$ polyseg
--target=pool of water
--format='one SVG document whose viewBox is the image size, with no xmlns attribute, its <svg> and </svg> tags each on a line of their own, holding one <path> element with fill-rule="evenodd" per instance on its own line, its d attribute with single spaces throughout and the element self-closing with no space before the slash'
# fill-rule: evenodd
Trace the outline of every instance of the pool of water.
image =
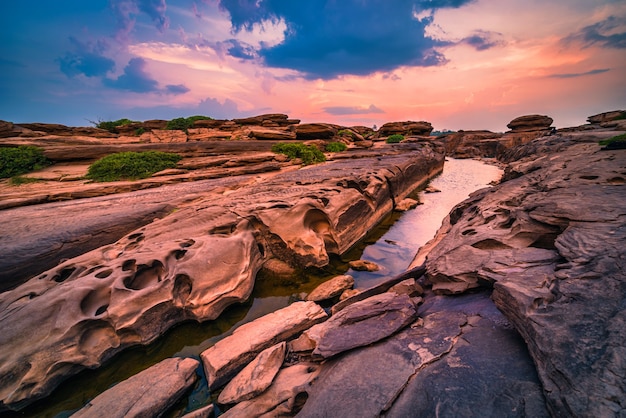
<svg viewBox="0 0 626 418">
<path fill-rule="evenodd" d="M 447 159 L 441 174 L 431 181 L 430 185 L 442 191 L 438 193 L 415 192 L 412 197 L 422 203 L 408 212 L 391 214 L 379 227 L 348 253 L 324 269 L 310 272 L 296 281 L 280 281 L 258 278 L 252 297 L 247 303 L 230 307 L 216 320 L 200 324 L 193 322 L 178 325 L 149 347 L 137 347 L 126 351 L 117 356 L 108 364 L 96 370 L 87 370 L 63 383 L 51 396 L 14 415 L 24 417 L 66 417 L 107 388 L 166 358 L 174 356 L 199 358 L 200 353 L 231 333 L 238 326 L 286 306 L 294 300 L 298 294 L 309 292 L 323 281 L 336 274 L 351 274 L 355 279 L 355 288 L 368 288 L 405 271 L 420 247 L 433 237 L 444 218 L 455 205 L 466 198 L 474 191 L 487 186 L 501 177 L 502 170 L 495 166 L 472 160 Z M 192 410 L 209 402 L 212 397 L 204 379 L 190 395 L 178 404 L 178 410 Z M 381 268 L 378 272 L 360 272 L 349 269 L 346 261 L 360 258 L 376 262 Z"/>
</svg>

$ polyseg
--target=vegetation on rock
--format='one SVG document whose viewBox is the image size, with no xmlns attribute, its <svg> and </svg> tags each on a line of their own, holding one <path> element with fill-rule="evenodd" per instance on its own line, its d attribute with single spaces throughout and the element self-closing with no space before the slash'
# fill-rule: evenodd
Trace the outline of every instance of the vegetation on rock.
<svg viewBox="0 0 626 418">
<path fill-rule="evenodd" d="M 386 140 L 387 143 L 398 143 L 404 140 L 405 139 L 404 135 L 400 134 L 392 134 L 394 135 L 390 135 Z"/>
<path fill-rule="evenodd" d="M 330 142 L 332 143 L 328 143 L 325 147 L 326 152 L 339 152 L 344 151 L 348 148 L 347 147 L 344 143 L 340 142 Z"/>
<path fill-rule="evenodd" d="M 9 181 L 9 183 L 13 186 L 21 186 L 19 185 L 34 183 L 39 182 L 42 180 L 35 178 L 20 176 L 13 176 Z"/>
<path fill-rule="evenodd" d="M 288 143 L 282 142 L 273 145 L 271 151 L 277 153 L 286 155 L 291 159 L 297 158 L 302 160 L 303 165 L 316 164 L 314 163 L 324 162 L 326 159 L 324 155 L 319 149 L 314 146 L 307 145 L 300 143 Z"/>
<path fill-rule="evenodd" d="M 197 115 L 196 116 L 176 118 L 168 121 L 166 128 L 168 130 L 181 130 L 187 132 L 187 129 L 193 127 L 194 122 L 198 120 L 211 120 L 212 118 L 207 116 Z"/>
<path fill-rule="evenodd" d="M 44 155 L 42 150 L 33 146 L 20 146 L 18 147 L 12 147 L 0 148 L 0 178 L 8 178 L 40 169 L 51 164 Z"/>
<path fill-rule="evenodd" d="M 117 128 L 119 126 L 127 125 L 132 123 L 136 123 L 138 122 L 125 118 L 113 121 L 104 121 L 100 120 L 97 122 L 92 122 L 95 126 L 97 128 L 106 130 L 112 133 L 118 133 Z"/>
<path fill-rule="evenodd" d="M 603 145 L 604 146 L 617 142 L 626 142 L 626 134 L 621 134 L 605 140 L 603 140 L 599 141 L 599 145 Z"/>
<path fill-rule="evenodd" d="M 354 136 L 354 132 L 350 131 L 352 130 L 344 129 L 342 129 L 337 132 L 338 137 L 339 136 L 345 136 L 353 138 Z"/>
<path fill-rule="evenodd" d="M 169 168 L 174 168 L 178 162 L 182 157 L 176 154 L 154 151 L 146 152 L 123 152 L 109 155 L 102 158 L 93 163 L 89 168 L 86 177 L 95 181 L 101 182 L 123 180 L 133 180 L 146 178 L 159 171 Z"/>
</svg>

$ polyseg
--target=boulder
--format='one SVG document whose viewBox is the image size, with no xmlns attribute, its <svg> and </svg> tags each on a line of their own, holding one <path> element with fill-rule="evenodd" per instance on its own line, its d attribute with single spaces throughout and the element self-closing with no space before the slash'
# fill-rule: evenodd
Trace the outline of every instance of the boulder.
<svg viewBox="0 0 626 418">
<path fill-rule="evenodd" d="M 289 131 L 276 129 L 272 129 L 257 127 L 251 127 L 249 133 L 249 137 L 259 140 L 268 140 L 283 141 L 296 140 L 296 133 Z"/>
<path fill-rule="evenodd" d="M 311 383 L 316 379 L 319 373 L 319 365 L 312 363 L 308 364 L 304 363 L 291 366 L 281 370 L 276 377 L 272 385 L 264 393 L 257 397 L 250 400 L 239 403 L 220 416 L 224 418 L 244 418 L 266 416 L 293 416 L 298 412 L 302 405 L 302 401 L 310 387 Z"/>
<path fill-rule="evenodd" d="M 544 115 L 524 115 L 526 116 L 521 116 L 514 119 L 506 126 L 513 131 L 525 131 L 546 130 L 550 130 L 554 119 Z"/>
<path fill-rule="evenodd" d="M 233 334 L 221 340 L 200 355 L 206 372 L 209 388 L 213 389 L 221 386 L 226 382 L 262 351 L 280 342 L 288 339 L 317 323 L 326 319 L 327 315 L 315 302 L 295 302 L 289 306 L 245 324 L 236 329 Z"/>
<path fill-rule="evenodd" d="M 14 136 L 13 125 L 13 123 L 11 122 L 0 120 L 0 138 L 5 138 Z"/>
<path fill-rule="evenodd" d="M 587 119 L 588 122 L 592 124 L 599 124 L 605 122 L 609 122 L 617 120 L 621 120 L 626 119 L 626 110 L 616 110 L 612 111 L 606 112 L 590 116 Z"/>
<path fill-rule="evenodd" d="M 354 284 L 354 278 L 349 275 L 340 275 L 329 280 L 316 287 L 306 298 L 306 300 L 317 302 L 332 299 L 342 294 L 343 291 L 351 288 Z"/>
<path fill-rule="evenodd" d="M 406 121 L 402 122 L 388 122 L 381 126 L 378 131 L 379 136 L 387 136 L 397 134 L 408 136 L 410 135 L 427 136 L 432 132 L 433 128 L 429 122 L 421 121 L 417 122 L 413 121 Z"/>
<path fill-rule="evenodd" d="M 238 403 L 255 397 L 263 392 L 270 386 L 283 363 L 285 356 L 286 344 L 284 341 L 263 351 L 227 384 L 221 392 L 218 398 L 218 402 L 222 404 L 227 404 Z"/>
<path fill-rule="evenodd" d="M 348 350 L 373 343 L 389 336 L 413 322 L 416 316 L 416 308 L 408 296 L 389 292 L 377 295 L 351 305 L 334 315 L 328 320 L 312 327 L 303 333 L 308 338 L 316 342 L 316 346 L 312 353 L 327 358 Z"/>
<path fill-rule="evenodd" d="M 119 383 L 90 401 L 72 416 L 76 418 L 92 418 L 108 417 L 115 418 L 160 416 L 178 400 L 197 380 L 196 370 L 200 364 L 197 360 L 189 358 L 169 358 Z"/>
<path fill-rule="evenodd" d="M 487 292 L 454 297 L 432 297 L 420 310 L 422 318 L 392 336 L 373 344 L 355 349 L 322 363 L 319 376 L 308 389 L 308 399 L 297 417 L 344 416 L 372 417 L 385 416 L 401 417 L 416 416 L 549 416 L 546 410 L 540 385 L 532 362 L 522 340 L 490 300 Z"/>
<path fill-rule="evenodd" d="M 304 124 L 294 125 L 294 129 L 296 134 L 296 139 L 301 140 L 329 139 L 335 136 L 338 131 L 338 127 L 334 125 L 321 123 L 310 123 L 308 124 Z"/>
<path fill-rule="evenodd" d="M 187 133 L 181 130 L 152 130 L 141 135 L 141 139 L 143 140 L 147 139 L 149 142 L 160 143 L 172 143 L 187 142 Z"/>
<path fill-rule="evenodd" d="M 494 287 L 493 299 L 527 343 L 540 377 L 551 414 L 613 416 L 624 410 L 618 399 L 626 398 L 626 364 L 621 360 L 625 354 L 622 343 L 626 340 L 626 318 L 623 303 L 626 297 L 626 282 L 623 247 L 626 237 L 625 210 L 626 192 L 623 159 L 616 158 L 617 151 L 599 151 L 598 138 L 587 132 L 566 134 L 534 141 L 511 151 L 506 181 L 488 191 L 479 192 L 453 209 L 436 238 L 441 240 L 428 255 L 427 276 L 436 292 L 456 293 L 479 287 Z"/>
<path fill-rule="evenodd" d="M 375 263 L 371 261 L 367 260 L 354 260 L 349 262 L 349 267 L 356 271 L 370 271 L 368 272 L 376 271 L 380 270 L 380 267 Z"/>
<path fill-rule="evenodd" d="M 420 204 L 417 200 L 409 198 L 405 198 L 396 205 L 395 210 L 401 212 L 407 211 L 414 208 Z"/>
<path fill-rule="evenodd" d="M 181 418 L 213 418 L 215 415 L 215 408 L 213 404 L 211 404 L 197 409 L 182 416 Z"/>
<path fill-rule="evenodd" d="M 284 114 L 264 114 L 247 118 L 233 119 L 233 123 L 234 122 L 240 125 L 256 125 L 261 126 L 265 123 L 270 122 L 274 123 L 277 126 L 282 126 L 292 124 L 292 122 L 288 120 L 288 115 Z"/>
</svg>

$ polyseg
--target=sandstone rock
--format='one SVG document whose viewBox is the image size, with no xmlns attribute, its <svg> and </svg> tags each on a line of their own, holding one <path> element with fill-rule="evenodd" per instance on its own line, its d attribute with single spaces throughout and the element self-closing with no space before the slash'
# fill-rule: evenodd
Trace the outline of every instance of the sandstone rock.
<svg viewBox="0 0 626 418">
<path fill-rule="evenodd" d="M 166 129 L 168 121 L 166 120 L 161 120 L 155 119 L 157 120 L 147 120 L 142 123 L 142 125 L 145 130 L 162 130 Z"/>
<path fill-rule="evenodd" d="M 407 279 L 393 286 L 389 290 L 389 292 L 393 292 L 399 294 L 404 294 L 410 296 L 408 297 L 420 296 L 424 294 L 423 288 L 416 282 L 414 278 L 410 278 L 412 279 Z"/>
<path fill-rule="evenodd" d="M 189 141 L 200 141 L 223 140 L 227 140 L 231 138 L 231 133 L 216 129 L 202 128 L 190 128 L 187 133 Z"/>
<path fill-rule="evenodd" d="M 553 119 L 547 116 L 543 115 L 524 115 L 526 116 L 521 116 L 514 119 L 506 126 L 513 131 L 540 130 L 546 130 L 550 129 Z"/>
<path fill-rule="evenodd" d="M 215 415 L 214 406 L 211 404 L 188 413 L 182 416 L 181 418 L 213 418 Z"/>
<path fill-rule="evenodd" d="M 446 154 L 458 158 L 491 157 L 495 157 L 500 153 L 501 143 L 500 139 L 504 134 L 481 130 L 473 131 L 459 131 L 443 135 L 437 138 L 445 144 Z"/>
<path fill-rule="evenodd" d="M 342 301 L 350 298 L 360 293 L 360 291 L 356 289 L 347 289 L 342 292 L 340 296 L 340 301 Z"/>
<path fill-rule="evenodd" d="M 601 152 L 593 135 L 570 133 L 534 141 L 512 152 L 508 180 L 491 190 L 477 194 L 454 209 L 443 227 L 445 235 L 428 256 L 428 276 L 436 291 L 455 292 L 478 286 L 494 286 L 494 301 L 524 338 L 537 367 L 551 414 L 612 416 L 624 409 L 616 399 L 624 399 L 626 366 L 620 359 L 624 356 L 622 344 L 626 337 L 623 301 L 626 296 L 622 243 L 626 240 L 626 228 L 623 221 L 626 190 L 623 186 L 626 169 L 623 159 L 615 158 L 616 151 Z"/>
<path fill-rule="evenodd" d="M 432 186 L 429 186 L 424 189 L 425 194 L 426 193 L 438 193 L 442 191 Z"/>
<path fill-rule="evenodd" d="M 284 114 L 264 114 L 260 115 L 246 118 L 234 119 L 232 121 L 240 125 L 257 125 L 261 126 L 264 123 L 269 121 L 274 123 L 278 125 L 286 125 L 292 123 L 288 121 L 288 115 Z"/>
<path fill-rule="evenodd" d="M 162 143 L 183 142 L 187 142 L 187 135 L 184 131 L 180 130 L 153 130 L 150 132 L 148 132 L 141 135 L 141 139 L 149 138 L 149 142 Z"/>
<path fill-rule="evenodd" d="M 262 351 L 281 341 L 287 340 L 313 325 L 325 319 L 327 315 L 315 302 L 295 302 L 287 307 L 243 325 L 236 329 L 233 334 L 221 340 L 200 355 L 206 372 L 209 388 L 213 389 L 219 387 Z"/>
<path fill-rule="evenodd" d="M 349 262 L 349 266 L 354 270 L 359 271 L 376 271 L 380 270 L 380 267 L 375 263 L 371 261 L 367 260 L 354 260 Z"/>
<path fill-rule="evenodd" d="M 11 122 L 0 120 L 0 138 L 5 138 L 14 136 L 13 129 L 13 123 Z"/>
<path fill-rule="evenodd" d="M 315 342 L 306 336 L 306 334 L 302 334 L 297 338 L 288 342 L 288 350 L 290 353 L 295 352 L 295 353 L 304 352 L 312 352 L 315 347 Z"/>
<path fill-rule="evenodd" d="M 600 124 L 600 123 L 612 121 L 624 119 L 626 118 L 626 110 L 615 110 L 613 111 L 605 112 L 598 114 L 590 116 L 587 119 L 588 122 L 592 124 Z"/>
<path fill-rule="evenodd" d="M 331 138 L 335 136 L 338 130 L 336 126 L 328 124 L 320 123 L 311 123 L 305 124 L 294 125 L 297 140 L 304 140 L 327 139 Z"/>
<path fill-rule="evenodd" d="M 258 140 L 268 140 L 283 141 L 296 140 L 296 133 L 289 131 L 256 127 L 252 127 L 254 128 L 250 128 L 250 137 L 254 138 Z"/>
<path fill-rule="evenodd" d="M 416 318 L 416 310 L 408 295 L 399 295 L 395 293 L 383 293 L 353 304 L 334 315 L 325 322 L 314 326 L 304 332 L 306 336 L 316 342 L 316 347 L 312 353 L 327 358 L 345 351 L 372 343 L 389 336 L 411 323 Z"/>
<path fill-rule="evenodd" d="M 232 408 L 226 411 L 221 417 L 228 418 L 234 418 L 239 417 L 244 418 L 266 416 L 294 416 L 301 407 L 302 397 L 301 395 L 306 393 L 312 383 L 317 377 L 319 373 L 319 366 L 315 364 L 298 364 L 281 370 L 268 390 L 261 395 L 253 399 L 239 403 Z"/>
<path fill-rule="evenodd" d="M 218 402 L 222 404 L 227 404 L 236 403 L 254 398 L 266 390 L 271 384 L 283 363 L 285 355 L 286 344 L 284 341 L 263 351 L 228 383 L 221 392 L 218 398 Z"/>
<path fill-rule="evenodd" d="M 365 347 L 358 348 L 322 363 L 319 376 L 308 391 L 308 398 L 298 417 L 342 416 L 379 417 L 438 416 L 548 416 L 534 367 L 523 342 L 490 300 L 486 293 L 461 296 L 456 298 L 440 297 L 432 298 L 421 309 L 424 317 L 391 337 Z"/>
<path fill-rule="evenodd" d="M 433 128 L 429 122 L 421 121 L 417 122 L 413 121 L 406 121 L 404 122 L 392 122 L 386 123 L 378 129 L 378 134 L 381 136 L 387 136 L 395 134 L 410 135 L 417 135 L 428 136 L 432 132 Z"/>
<path fill-rule="evenodd" d="M 416 207 L 419 203 L 416 199 L 406 198 L 401 201 L 396 205 L 395 210 L 398 211 L 402 212 L 407 211 Z"/>
<path fill-rule="evenodd" d="M 272 258 L 265 261 L 262 268 L 262 273 L 267 276 L 284 279 L 290 279 L 297 273 L 296 269 L 291 266 L 287 263 L 283 261 L 273 258 Z"/>
<path fill-rule="evenodd" d="M 317 287 L 307 296 L 306 300 L 318 302 L 334 298 L 340 295 L 344 291 L 351 288 L 354 284 L 354 277 L 347 275 L 339 275 L 323 283 Z"/>
<path fill-rule="evenodd" d="M 169 358 L 145 370 L 114 386 L 87 403 L 87 405 L 71 416 L 77 418 L 90 417 L 99 418 L 104 416 L 114 418 L 159 416 L 175 403 L 197 380 L 196 370 L 199 365 L 199 361 L 189 358 Z"/>
</svg>

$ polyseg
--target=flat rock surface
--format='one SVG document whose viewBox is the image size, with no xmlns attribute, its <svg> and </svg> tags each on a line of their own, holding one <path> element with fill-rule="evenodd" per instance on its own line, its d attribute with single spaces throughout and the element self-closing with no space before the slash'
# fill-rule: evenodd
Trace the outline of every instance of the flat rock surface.
<svg viewBox="0 0 626 418">
<path fill-rule="evenodd" d="M 196 370 L 199 365 L 199 361 L 189 358 L 169 358 L 119 383 L 90 401 L 81 409 L 71 416 L 77 418 L 97 418 L 104 417 L 117 418 L 159 416 L 175 403 L 197 380 Z"/>
<path fill-rule="evenodd" d="M 619 416 L 626 412 L 626 370 L 624 344 L 626 340 L 626 283 L 624 253 L 626 238 L 626 160 L 623 150 L 601 151 L 597 141 L 604 136 L 574 133 L 538 139 L 512 151 L 506 181 L 490 190 L 478 194 L 454 208 L 439 234 L 440 241 L 430 253 L 427 262 L 428 276 L 435 290 L 442 293 L 457 293 L 473 288 L 494 286 L 494 301 L 525 339 L 538 370 L 550 410 L 554 415 L 569 414 L 577 416 Z"/>
<path fill-rule="evenodd" d="M 430 298 L 419 311 L 423 318 L 391 337 L 369 346 L 356 349 L 325 362 L 321 367 L 319 378 L 312 384 L 307 401 L 298 417 L 339 416 L 377 417 L 386 415 L 399 417 L 416 416 L 525 416 L 532 417 L 547 416 L 540 385 L 533 366 L 522 340 L 489 299 L 488 292 L 454 298 L 442 297 Z"/>
</svg>

